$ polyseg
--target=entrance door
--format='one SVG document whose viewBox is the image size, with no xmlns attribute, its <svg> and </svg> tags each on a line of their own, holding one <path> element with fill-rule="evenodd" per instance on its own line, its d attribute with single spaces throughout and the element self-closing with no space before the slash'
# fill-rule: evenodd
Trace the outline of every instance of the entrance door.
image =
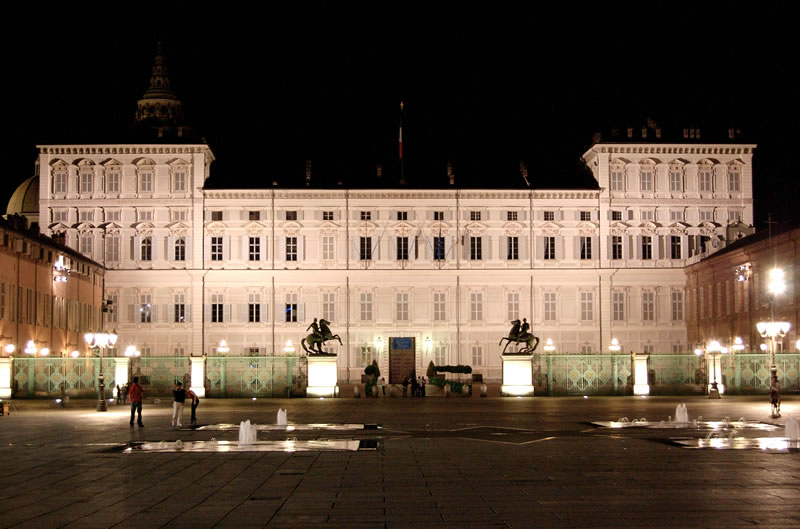
<svg viewBox="0 0 800 529">
<path fill-rule="evenodd" d="M 411 337 L 399 337 L 389 339 L 389 384 L 401 384 L 404 378 L 409 377 L 416 377 L 415 370 L 415 338 Z"/>
</svg>

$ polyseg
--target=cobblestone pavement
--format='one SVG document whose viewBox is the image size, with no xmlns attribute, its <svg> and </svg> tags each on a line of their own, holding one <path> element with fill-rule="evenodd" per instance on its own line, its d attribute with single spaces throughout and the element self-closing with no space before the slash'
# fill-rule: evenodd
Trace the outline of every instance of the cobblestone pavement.
<svg viewBox="0 0 800 529">
<path fill-rule="evenodd" d="M 800 397 L 784 397 L 783 418 L 771 420 L 766 396 L 711 399 L 697 397 L 487 398 L 202 400 L 197 414 L 201 424 L 231 423 L 246 419 L 262 424 L 275 423 L 278 407 L 287 408 L 289 423 L 377 423 L 379 430 L 308 430 L 259 432 L 259 440 L 361 439 L 379 442 L 374 450 L 315 452 L 123 453 L 119 445 L 141 441 L 238 440 L 237 431 L 179 430 L 170 427 L 171 403 L 144 403 L 144 428 L 129 428 L 127 407 L 112 405 L 107 413 L 94 412 L 92 402 L 74 402 L 66 409 L 51 407 L 52 401 L 15 401 L 18 409 L 0 419 L 0 527 L 31 528 L 293 528 L 582 528 L 605 527 L 642 528 L 702 528 L 800 527 L 800 455 L 797 451 L 780 453 L 751 450 L 690 450 L 668 443 L 671 436 L 705 436 L 706 432 L 668 429 L 602 429 L 587 422 L 646 417 L 652 421 L 665 420 L 685 401 L 691 419 L 745 418 L 782 424 L 789 415 L 800 416 Z M 748 436 L 783 436 L 783 429 L 771 432 L 746 431 Z"/>
</svg>

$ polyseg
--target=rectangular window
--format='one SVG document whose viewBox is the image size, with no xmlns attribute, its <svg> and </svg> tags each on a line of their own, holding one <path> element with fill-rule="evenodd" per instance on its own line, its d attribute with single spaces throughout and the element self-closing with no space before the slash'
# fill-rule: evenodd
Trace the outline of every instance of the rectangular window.
<svg viewBox="0 0 800 529">
<path fill-rule="evenodd" d="M 297 221 L 297 212 L 296 210 L 294 211 L 286 211 L 285 214 L 285 220 L 290 221 Z"/>
<path fill-rule="evenodd" d="M 408 237 L 396 237 L 397 247 L 397 260 L 408 260 Z"/>
<path fill-rule="evenodd" d="M 152 237 L 144 237 L 141 241 L 141 249 L 140 256 L 142 261 L 152 261 L 152 248 L 153 244 L 152 241 Z"/>
<path fill-rule="evenodd" d="M 186 192 L 186 172 L 182 171 L 175 171 L 174 176 L 174 185 L 173 187 L 175 192 Z"/>
<path fill-rule="evenodd" d="M 105 307 L 107 311 L 105 317 L 107 323 L 118 323 L 119 299 L 119 295 L 116 293 L 107 293 L 106 298 L 108 302 Z M 58 310 L 59 310 L 58 299 L 54 297 L 55 309 L 55 316 L 57 322 L 59 317 Z M 56 328 L 60 325 L 54 324 Z"/>
<path fill-rule="evenodd" d="M 361 367 L 366 367 L 372 364 L 375 359 L 375 355 L 373 352 L 372 346 L 362 345 L 360 348 L 360 357 Z"/>
<path fill-rule="evenodd" d="M 285 303 L 285 322 L 298 322 L 298 307 L 297 303 Z"/>
<path fill-rule="evenodd" d="M 702 221 L 708 221 L 710 222 L 714 220 L 713 217 L 713 210 L 707 209 L 701 209 L 699 212 L 699 220 Z"/>
<path fill-rule="evenodd" d="M 296 262 L 298 259 L 298 238 L 294 236 L 286 236 L 286 262 Z"/>
<path fill-rule="evenodd" d="M 640 219 L 643 221 L 653 221 L 655 220 L 654 215 L 654 211 L 652 210 L 640 210 Z"/>
<path fill-rule="evenodd" d="M 612 317 L 613 321 L 625 321 L 625 292 L 612 292 Z"/>
<path fill-rule="evenodd" d="M 652 260 L 652 236 L 641 236 L 641 260 Z"/>
<path fill-rule="evenodd" d="M 0 283 L 0 320 L 5 319 L 6 311 L 6 283 Z"/>
<path fill-rule="evenodd" d="M 507 239 L 508 248 L 507 249 L 507 260 L 519 260 L 519 236 L 509 236 Z"/>
<path fill-rule="evenodd" d="M 186 242 L 185 238 L 181 237 L 175 240 L 174 253 L 174 261 L 186 261 Z"/>
<path fill-rule="evenodd" d="M 214 221 L 222 221 L 223 219 L 223 212 L 221 211 L 211 211 L 211 220 Z"/>
<path fill-rule="evenodd" d="M 443 292 L 433 292 L 433 311 L 434 321 L 446 321 L 446 294 Z"/>
<path fill-rule="evenodd" d="M 322 259 L 329 261 L 334 260 L 335 256 L 334 251 L 335 247 L 334 242 L 335 241 L 334 236 L 328 236 L 324 235 L 322 238 Z"/>
<path fill-rule="evenodd" d="M 93 238 L 91 234 L 87 235 L 83 235 L 79 237 L 79 251 L 84 254 L 91 255 L 93 246 Z"/>
<path fill-rule="evenodd" d="M 248 257 L 249 261 L 259 261 L 261 258 L 261 241 L 260 237 L 249 237 L 248 244 Z"/>
<path fill-rule="evenodd" d="M 152 315 L 151 294 L 142 294 L 139 298 L 139 311 L 140 315 L 139 322 L 142 323 L 151 323 L 152 319 Z"/>
<path fill-rule="evenodd" d="M 592 260 L 592 236 L 580 236 L 580 260 Z"/>
<path fill-rule="evenodd" d="M 372 250 L 371 237 L 360 237 L 360 260 L 372 260 Z"/>
<path fill-rule="evenodd" d="M 252 210 L 248 211 L 248 220 L 251 221 L 259 221 L 260 219 L 260 211 L 255 211 Z"/>
<path fill-rule="evenodd" d="M 434 211 L 434 220 L 437 221 L 443 221 L 444 219 L 444 212 L 442 211 Z"/>
<path fill-rule="evenodd" d="M 120 238 L 116 236 L 109 236 L 106 240 L 106 260 L 110 262 L 118 262 L 120 259 Z"/>
<path fill-rule="evenodd" d="M 173 315 L 175 323 L 184 323 L 186 314 L 185 313 L 185 294 L 181 293 L 176 293 L 174 296 L 174 313 Z"/>
<path fill-rule="evenodd" d="M 728 191 L 731 193 L 737 193 L 741 191 L 741 178 L 739 170 L 729 170 L 728 175 Z"/>
<path fill-rule="evenodd" d="M 621 169 L 615 169 L 611 171 L 610 179 L 611 191 L 617 191 L 619 192 L 624 191 L 624 171 Z"/>
<path fill-rule="evenodd" d="M 519 292 L 507 292 L 507 321 L 513 321 L 519 319 L 520 303 L 520 296 Z"/>
<path fill-rule="evenodd" d="M 669 172 L 670 192 L 682 192 L 682 173 L 678 170 L 672 170 Z"/>
<path fill-rule="evenodd" d="M 248 292 L 248 323 L 257 323 L 261 322 L 261 297 L 260 293 L 256 292 Z"/>
<path fill-rule="evenodd" d="M 322 318 L 330 322 L 335 322 L 335 301 L 336 301 L 334 292 L 323 292 L 322 297 Z"/>
<path fill-rule="evenodd" d="M 593 304 L 593 292 L 580 292 L 580 299 L 581 321 L 594 321 Z"/>
<path fill-rule="evenodd" d="M 518 212 L 516 211 L 507 211 L 507 220 L 510 221 L 517 221 L 518 219 Z"/>
<path fill-rule="evenodd" d="M 555 219 L 555 212 L 553 211 L 543 211 L 544 221 L 554 221 Z"/>
<path fill-rule="evenodd" d="M 52 214 L 53 218 L 53 222 L 68 222 L 68 211 L 66 210 L 54 210 Z"/>
<path fill-rule="evenodd" d="M 611 220 L 614 221 L 621 221 L 622 219 L 622 212 L 617 210 L 612 210 L 611 213 Z"/>
<path fill-rule="evenodd" d="M 741 222 L 741 211 L 729 210 L 728 213 L 728 223 L 736 223 Z"/>
<path fill-rule="evenodd" d="M 481 212 L 479 211 L 470 211 L 470 220 L 473 221 L 480 221 L 481 219 Z"/>
<path fill-rule="evenodd" d="M 470 295 L 470 319 L 473 321 L 483 321 L 483 294 L 480 292 L 471 292 Z"/>
<path fill-rule="evenodd" d="M 371 292 L 360 292 L 360 321 L 372 321 L 373 317 L 373 296 Z"/>
<path fill-rule="evenodd" d="M 543 238 L 544 246 L 544 254 L 543 258 L 546 260 L 555 260 L 555 236 L 546 236 Z"/>
<path fill-rule="evenodd" d="M 646 291 L 642 293 L 642 321 L 655 321 L 655 296 L 654 292 Z"/>
<path fill-rule="evenodd" d="M 470 260 L 482 260 L 482 237 L 472 236 L 470 238 Z"/>
<path fill-rule="evenodd" d="M 80 211 L 79 216 L 79 221 L 84 222 L 93 222 L 94 220 L 94 212 L 92 211 Z"/>
<path fill-rule="evenodd" d="M 81 182 L 80 187 L 80 193 L 93 193 L 93 172 L 81 172 L 80 178 Z"/>
<path fill-rule="evenodd" d="M 58 171 L 54 173 L 53 192 L 57 194 L 61 194 L 66 193 L 67 189 L 67 173 Z"/>
<path fill-rule="evenodd" d="M 556 292 L 544 292 L 543 296 L 543 300 L 544 304 L 543 311 L 544 321 L 556 321 Z"/>
<path fill-rule="evenodd" d="M 671 303 L 672 321 L 683 321 L 684 317 L 683 315 L 684 311 L 684 307 L 683 292 L 679 291 L 673 291 L 671 294 Z"/>
<path fill-rule="evenodd" d="M 140 175 L 140 192 L 145 193 L 149 193 L 153 191 L 153 173 L 149 172 L 142 172 Z"/>
<path fill-rule="evenodd" d="M 396 321 L 409 321 L 409 294 L 406 292 L 396 292 Z"/>
<path fill-rule="evenodd" d="M 478 345 L 472 345 L 471 349 L 472 355 L 472 366 L 479 366 L 483 365 L 483 350 L 482 346 Z"/>
<path fill-rule="evenodd" d="M 433 239 L 433 250 L 434 260 L 445 260 L 445 238 L 441 236 L 434 236 Z"/>
<path fill-rule="evenodd" d="M 171 213 L 171 219 L 173 222 L 178 221 L 186 221 L 187 219 L 187 211 L 182 209 L 178 210 L 172 210 Z"/>
<path fill-rule="evenodd" d="M 591 212 L 589 211 L 581 211 L 580 214 L 580 221 L 591 221 Z"/>
<path fill-rule="evenodd" d="M 332 211 L 323 211 L 322 214 L 322 220 L 327 221 L 333 221 L 334 219 L 334 212 Z"/>
<path fill-rule="evenodd" d="M 371 212 L 369 211 L 361 211 L 360 214 L 360 219 L 363 221 L 367 221 L 371 220 Z"/>
<path fill-rule="evenodd" d="M 138 220 L 141 221 L 152 221 L 153 219 L 153 214 L 152 210 L 142 210 L 138 211 Z"/>
<path fill-rule="evenodd" d="M 654 352 L 654 345 L 652 344 L 644 344 L 643 347 L 643 353 L 646 354 L 653 354 Z"/>
<path fill-rule="evenodd" d="M 404 221 L 408 220 L 408 212 L 406 211 L 397 211 L 396 213 L 398 222 L 399 221 Z"/>
<path fill-rule="evenodd" d="M 434 347 L 434 358 L 433 360 L 435 365 L 446 365 L 447 361 L 447 345 L 438 345 Z"/>
<path fill-rule="evenodd" d="M 106 176 L 106 192 L 111 193 L 119 193 L 120 189 L 120 173 L 117 171 L 109 171 Z"/>
<path fill-rule="evenodd" d="M 653 192 L 653 172 L 648 170 L 649 171 L 642 171 L 640 174 L 640 192 Z"/>
<path fill-rule="evenodd" d="M 681 259 L 681 236 L 670 236 L 671 248 L 671 259 Z"/>
<path fill-rule="evenodd" d="M 220 323 L 224 322 L 224 305 L 221 303 L 212 303 L 211 308 L 212 311 L 211 316 L 211 323 Z"/>
<path fill-rule="evenodd" d="M 611 258 L 614 260 L 618 260 L 622 259 L 623 254 L 622 241 L 622 236 L 612 236 L 612 254 Z"/>
<path fill-rule="evenodd" d="M 698 176 L 699 180 L 699 192 L 712 192 L 712 174 L 711 170 L 707 169 L 701 169 Z"/>
<path fill-rule="evenodd" d="M 211 261 L 223 261 L 223 237 L 214 236 L 216 237 L 211 237 Z"/>
</svg>

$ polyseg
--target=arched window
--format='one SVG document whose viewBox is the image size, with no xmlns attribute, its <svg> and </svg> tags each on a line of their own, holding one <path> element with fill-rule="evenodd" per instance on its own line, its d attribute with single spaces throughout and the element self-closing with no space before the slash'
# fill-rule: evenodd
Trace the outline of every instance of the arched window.
<svg viewBox="0 0 800 529">
<path fill-rule="evenodd" d="M 152 261 L 152 237 L 147 236 L 143 238 L 141 242 L 141 261 Z"/>
<path fill-rule="evenodd" d="M 175 242 L 175 250 L 174 261 L 186 261 L 186 242 L 184 238 L 178 238 Z"/>
</svg>

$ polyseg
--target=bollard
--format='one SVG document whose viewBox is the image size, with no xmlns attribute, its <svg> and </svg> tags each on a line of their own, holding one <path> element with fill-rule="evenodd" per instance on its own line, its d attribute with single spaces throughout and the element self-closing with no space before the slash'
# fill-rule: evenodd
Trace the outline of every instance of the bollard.
<svg viewBox="0 0 800 529">
<path fill-rule="evenodd" d="M 357 385 L 353 387 L 354 398 L 360 398 L 360 386 L 357 386 Z"/>
<path fill-rule="evenodd" d="M 334 387 L 334 398 L 338 398 L 339 396 L 339 387 L 338 385 Z"/>
<path fill-rule="evenodd" d="M 480 389 L 480 396 L 483 397 L 487 397 L 488 388 L 486 384 L 481 384 Z"/>
<path fill-rule="evenodd" d="M 449 397 L 450 390 L 450 386 L 449 384 L 445 384 L 444 387 L 444 393 L 445 397 Z"/>
</svg>

